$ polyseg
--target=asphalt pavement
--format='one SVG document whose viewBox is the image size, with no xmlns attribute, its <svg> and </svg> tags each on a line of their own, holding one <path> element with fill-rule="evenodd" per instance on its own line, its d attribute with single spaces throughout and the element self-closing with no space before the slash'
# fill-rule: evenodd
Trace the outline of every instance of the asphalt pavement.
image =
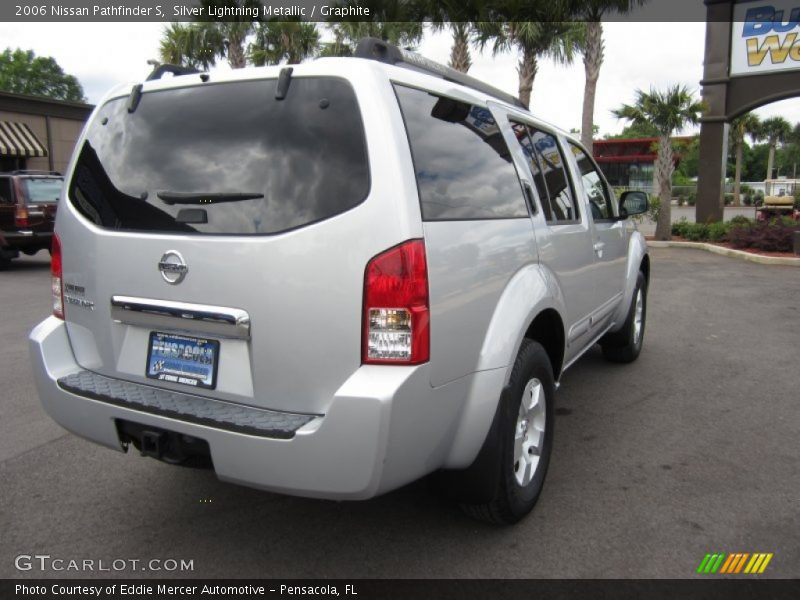
<svg viewBox="0 0 800 600">
<path fill-rule="evenodd" d="M 290 498 L 219 482 L 212 472 L 171 467 L 153 460 L 107 450 L 65 432 L 43 412 L 35 392 L 28 358 L 27 333 L 50 312 L 49 258 L 45 252 L 16 261 L 0 278 L 0 577 L 378 577 L 488 577 L 689 578 L 708 552 L 767 552 L 775 554 L 763 577 L 800 577 L 800 269 L 753 264 L 700 251 L 669 248 L 652 250 L 652 278 L 644 349 L 636 364 L 610 365 L 595 348 L 565 374 L 558 394 L 554 453 L 543 495 L 533 513 L 516 527 L 499 528 L 471 520 L 434 492 L 426 479 L 369 502 L 335 502 Z M 37 554 L 67 561 L 91 560 L 110 568 L 114 560 L 192 560 L 192 571 L 156 571 L 127 561 L 123 571 L 17 570 L 16 556 Z"/>
</svg>

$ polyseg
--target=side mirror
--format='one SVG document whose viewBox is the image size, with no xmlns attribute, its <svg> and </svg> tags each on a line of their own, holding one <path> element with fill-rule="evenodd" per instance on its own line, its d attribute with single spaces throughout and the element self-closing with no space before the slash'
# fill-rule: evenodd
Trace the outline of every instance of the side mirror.
<svg viewBox="0 0 800 600">
<path fill-rule="evenodd" d="M 639 191 L 626 191 L 621 195 L 620 206 L 620 217 L 623 218 L 646 213 L 649 207 L 648 196 L 645 192 Z"/>
</svg>

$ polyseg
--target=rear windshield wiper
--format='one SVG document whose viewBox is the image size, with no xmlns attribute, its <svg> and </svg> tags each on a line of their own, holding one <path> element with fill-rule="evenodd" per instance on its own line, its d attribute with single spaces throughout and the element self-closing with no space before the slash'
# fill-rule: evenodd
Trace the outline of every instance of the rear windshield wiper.
<svg viewBox="0 0 800 600">
<path fill-rule="evenodd" d="M 251 192 L 188 192 L 156 191 L 156 195 L 168 205 L 181 204 L 212 204 L 226 202 L 233 202 L 258 199 L 264 198 L 264 194 Z"/>
</svg>

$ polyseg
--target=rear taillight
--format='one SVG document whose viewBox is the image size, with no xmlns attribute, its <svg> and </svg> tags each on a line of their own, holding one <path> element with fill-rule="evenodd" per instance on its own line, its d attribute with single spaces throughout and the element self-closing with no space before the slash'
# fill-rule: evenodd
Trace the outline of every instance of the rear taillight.
<svg viewBox="0 0 800 600">
<path fill-rule="evenodd" d="M 62 279 L 62 261 L 61 246 L 59 237 L 54 234 L 52 240 L 51 256 L 52 294 L 53 315 L 64 320 L 63 284 Z"/>
<path fill-rule="evenodd" d="M 16 227 L 28 227 L 30 224 L 29 217 L 29 213 L 27 207 L 22 205 L 17 205 L 15 212 L 15 223 Z"/>
<path fill-rule="evenodd" d="M 430 353 L 428 280 L 424 240 L 411 240 L 375 256 L 368 264 L 365 273 L 362 362 L 366 364 L 418 364 L 428 361 Z"/>
</svg>

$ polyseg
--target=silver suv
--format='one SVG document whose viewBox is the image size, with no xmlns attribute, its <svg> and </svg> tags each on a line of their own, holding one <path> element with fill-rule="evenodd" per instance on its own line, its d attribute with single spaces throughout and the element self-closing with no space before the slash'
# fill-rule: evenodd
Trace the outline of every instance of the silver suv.
<svg viewBox="0 0 800 600">
<path fill-rule="evenodd" d="M 53 312 L 29 336 L 38 391 L 46 411 L 68 431 L 123 452 L 131 445 L 145 455 L 176 464 L 213 467 L 219 479 L 282 493 L 332 499 L 369 499 L 436 471 L 468 513 L 495 522 L 514 523 L 531 510 L 541 491 L 553 443 L 554 391 L 565 370 L 598 341 L 608 359 L 634 361 L 643 343 L 649 263 L 645 241 L 628 216 L 646 210 L 646 195 L 629 191 L 618 202 L 596 164 L 577 141 L 532 117 L 516 99 L 471 78 L 376 40 L 363 40 L 355 58 L 328 58 L 296 66 L 182 75 L 113 90 L 100 102 L 76 147 L 56 225 L 53 253 Z"/>
</svg>

